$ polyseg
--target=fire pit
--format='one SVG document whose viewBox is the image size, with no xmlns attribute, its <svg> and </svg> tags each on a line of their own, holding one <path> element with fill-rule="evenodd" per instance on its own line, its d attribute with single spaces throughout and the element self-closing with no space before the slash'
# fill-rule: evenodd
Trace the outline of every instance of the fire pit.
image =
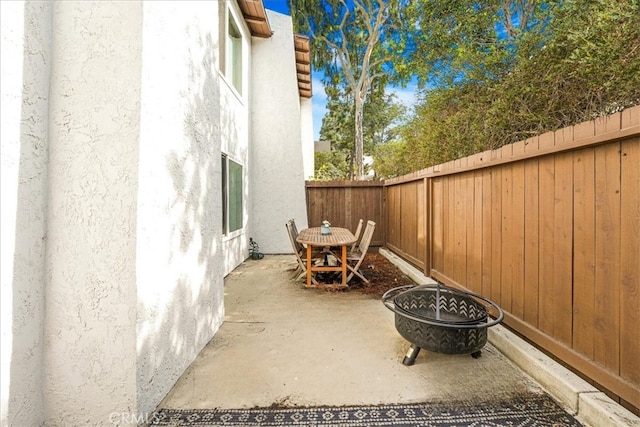
<svg viewBox="0 0 640 427">
<path fill-rule="evenodd" d="M 406 366 L 413 365 L 421 348 L 436 352 L 448 354 L 470 354 L 475 358 L 479 357 L 487 339 L 487 328 L 501 322 L 504 316 L 503 311 L 495 304 L 482 296 L 438 283 L 437 285 L 404 286 L 391 289 L 383 295 L 382 301 L 386 307 L 395 313 L 395 328 L 411 345 L 403 361 Z M 488 321 L 489 312 L 493 309 L 497 314 L 496 320 Z"/>
</svg>

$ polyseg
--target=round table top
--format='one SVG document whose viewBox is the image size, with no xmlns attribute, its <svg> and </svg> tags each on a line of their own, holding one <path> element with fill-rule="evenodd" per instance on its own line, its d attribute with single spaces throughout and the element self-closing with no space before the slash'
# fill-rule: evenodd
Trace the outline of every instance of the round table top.
<svg viewBox="0 0 640 427">
<path fill-rule="evenodd" d="M 321 227 L 312 227 L 300 231 L 296 239 L 300 243 L 315 246 L 335 246 L 348 245 L 353 243 L 357 240 L 351 231 L 345 228 L 337 227 L 330 227 L 330 234 L 322 234 Z"/>
</svg>

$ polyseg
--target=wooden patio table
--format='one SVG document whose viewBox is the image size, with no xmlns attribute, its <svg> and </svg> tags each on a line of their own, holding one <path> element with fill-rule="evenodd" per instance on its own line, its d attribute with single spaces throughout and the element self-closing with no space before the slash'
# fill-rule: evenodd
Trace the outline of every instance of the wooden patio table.
<svg viewBox="0 0 640 427">
<path fill-rule="evenodd" d="M 321 227 L 312 227 L 300 231 L 296 240 L 300 243 L 307 245 L 307 278 L 306 287 L 313 287 L 312 282 L 312 278 L 313 272 L 320 271 L 340 271 L 342 274 L 342 282 L 340 287 L 347 287 L 347 248 L 357 240 L 351 231 L 345 228 L 335 227 L 330 227 L 330 234 L 321 234 Z M 312 246 L 327 247 L 341 247 L 341 264 L 334 266 L 323 265 L 319 266 L 314 266 L 312 262 Z"/>
</svg>

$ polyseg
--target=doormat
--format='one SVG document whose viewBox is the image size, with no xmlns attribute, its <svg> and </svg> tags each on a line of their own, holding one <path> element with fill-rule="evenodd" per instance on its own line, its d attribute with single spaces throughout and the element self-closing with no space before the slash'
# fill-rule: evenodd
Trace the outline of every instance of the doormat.
<svg viewBox="0 0 640 427">
<path fill-rule="evenodd" d="M 533 394 L 506 401 L 477 404 L 447 403 L 391 404 L 369 406 L 266 408 L 221 410 L 189 410 L 161 409 L 153 414 L 150 426 L 179 426 L 202 427 L 227 426 L 298 426 L 337 427 L 366 426 L 370 427 L 393 426 L 433 426 L 442 427 L 483 426 L 528 426 L 578 427 L 582 425 L 556 403 L 547 394 Z"/>
</svg>

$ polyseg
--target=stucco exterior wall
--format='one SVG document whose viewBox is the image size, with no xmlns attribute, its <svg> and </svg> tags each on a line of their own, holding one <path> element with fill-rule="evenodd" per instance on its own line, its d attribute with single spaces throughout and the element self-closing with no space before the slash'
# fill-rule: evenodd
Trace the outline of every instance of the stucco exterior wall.
<svg viewBox="0 0 640 427">
<path fill-rule="evenodd" d="M 86 425 L 107 422 L 114 411 L 135 410 L 137 405 L 136 386 L 136 242 L 138 173 L 138 145 L 140 130 L 140 86 L 142 7 L 140 2 L 53 2 L 53 30 L 49 127 L 50 133 L 47 264 L 48 282 L 46 293 L 45 350 L 45 405 L 48 425 Z"/>
<path fill-rule="evenodd" d="M 250 149 L 250 130 L 251 98 L 252 94 L 250 89 L 251 81 L 253 47 L 250 33 L 243 19 L 243 15 L 235 2 L 224 2 L 227 6 L 227 13 L 232 14 L 242 34 L 243 43 L 242 48 L 243 78 L 242 89 L 240 93 L 233 89 L 231 82 L 224 77 L 220 71 L 220 127 L 222 150 L 229 158 L 243 166 L 243 184 L 244 188 L 243 209 L 243 228 L 230 233 L 222 237 L 222 248 L 224 255 L 224 275 L 228 274 L 245 260 L 248 256 L 248 242 L 250 234 L 249 201 L 253 194 L 251 188 L 250 171 L 253 166 L 249 155 Z"/>
<path fill-rule="evenodd" d="M 221 218 L 221 191 L 220 80 L 218 72 L 218 4 L 214 2 L 143 2 L 142 53 L 139 161 L 136 235 L 137 322 L 136 331 L 138 415 L 151 412 L 218 329 L 223 320 L 223 279 L 224 271 Z"/>
<path fill-rule="evenodd" d="M 252 237 L 258 242 L 262 253 L 291 253 L 292 249 L 285 227 L 286 220 L 294 218 L 299 229 L 307 227 L 304 180 L 304 162 L 301 144 L 301 107 L 298 92 L 290 90 L 297 85 L 292 23 L 289 16 L 268 10 L 267 14 L 273 33 L 271 39 L 254 39 L 252 77 L 252 164 L 251 173 L 252 193 L 251 229 Z"/>
<path fill-rule="evenodd" d="M 248 257 L 248 240 L 257 226 L 251 217 L 271 218 L 263 229 L 283 244 L 273 252 L 290 252 L 283 222 L 292 217 L 306 227 L 300 105 L 296 89 L 292 31 L 289 16 L 275 19 L 277 31 L 284 38 L 262 51 L 258 73 L 271 72 L 259 81 L 250 80 L 253 42 L 235 2 L 172 2 L 37 1 L 31 2 L 0 2 L 2 23 L 2 264 L 1 425 L 133 425 L 147 421 L 152 411 L 221 325 L 224 315 L 223 278 Z M 245 90 L 238 94 L 219 71 L 219 11 L 230 7 L 244 36 Z M 221 153 L 244 165 L 243 228 L 224 237 L 222 231 Z M 257 124 L 269 138 L 256 140 L 251 115 L 260 115 Z M 282 115 L 273 116 L 274 106 L 283 106 Z M 280 54 L 286 66 L 272 59 Z"/>
<path fill-rule="evenodd" d="M 0 273 L 2 277 L 0 319 L 2 327 L 1 346 L 0 396 L 2 400 L 0 410 L 0 425 L 36 426 L 44 423 L 45 415 L 43 396 L 43 337 L 45 277 L 46 199 L 47 162 L 48 158 L 47 129 L 49 86 L 48 71 L 50 60 L 51 2 L 0 2 L 0 12 L 2 35 L 0 50 L 2 56 L 0 84 L 2 95 L 1 122 L 0 126 L 2 146 L 1 180 L 1 220 L 2 240 Z"/>
</svg>

